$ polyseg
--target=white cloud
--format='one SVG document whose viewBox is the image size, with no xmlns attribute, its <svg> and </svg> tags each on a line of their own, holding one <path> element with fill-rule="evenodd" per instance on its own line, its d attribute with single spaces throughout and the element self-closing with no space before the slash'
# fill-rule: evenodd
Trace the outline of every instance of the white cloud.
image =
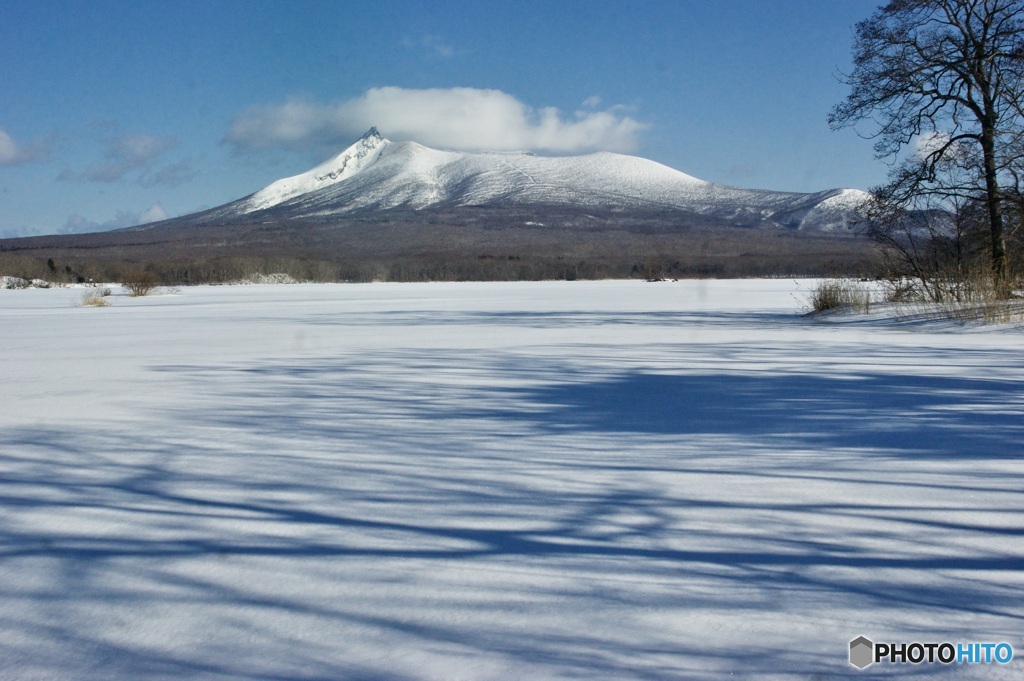
<svg viewBox="0 0 1024 681">
<path fill-rule="evenodd" d="M 921 134 L 914 139 L 913 146 L 913 153 L 917 160 L 921 162 L 935 163 L 937 161 L 948 161 L 959 164 L 971 160 L 973 150 L 971 145 L 962 139 L 953 141 L 952 135 L 946 132 L 938 131 L 932 131 Z M 933 158 L 933 154 L 943 151 L 941 159 Z"/>
<path fill-rule="evenodd" d="M 0 166 L 9 166 L 18 165 L 42 159 L 48 155 L 47 145 L 39 139 L 28 146 L 18 145 L 4 130 L 0 130 Z"/>
<path fill-rule="evenodd" d="M 256 106 L 248 108 L 234 119 L 226 136 L 226 141 L 241 149 L 280 147 L 291 148 L 307 148 L 320 145 L 340 132 L 332 129 L 331 112 L 329 107 L 302 100 L 292 100 L 281 105 Z"/>
<path fill-rule="evenodd" d="M 161 221 L 167 219 L 168 216 L 161 203 L 157 202 L 149 208 L 141 212 L 139 215 L 137 224 L 148 224 L 148 223 Z"/>
<path fill-rule="evenodd" d="M 240 150 L 277 147 L 304 149 L 346 145 L 374 125 L 391 140 L 413 140 L 428 146 L 457 150 L 532 150 L 562 153 L 572 153 L 597 150 L 632 151 L 637 147 L 638 137 L 648 126 L 623 113 L 621 106 L 599 111 L 578 111 L 568 117 L 554 107 L 535 109 L 499 90 L 470 88 L 412 89 L 383 87 L 372 89 L 360 96 L 341 103 L 327 104 L 297 99 L 281 104 L 249 108 L 238 115 L 226 135 L 226 141 Z"/>
<path fill-rule="evenodd" d="M 114 217 L 104 222 L 97 222 L 90 220 L 79 214 L 71 215 L 60 230 L 60 233 L 69 234 L 107 231 L 140 225 L 167 219 L 168 215 L 159 201 L 148 208 L 140 212 L 117 210 Z"/>
<path fill-rule="evenodd" d="M 948 144 L 951 138 L 950 134 L 938 131 L 930 131 L 917 136 L 914 142 L 914 152 L 917 157 L 921 159 L 925 159 L 932 154 L 940 150 L 944 145 Z"/>
<path fill-rule="evenodd" d="M 8 134 L 0 129 L 0 163 L 5 165 L 14 164 L 20 155 L 20 151 Z"/>
</svg>

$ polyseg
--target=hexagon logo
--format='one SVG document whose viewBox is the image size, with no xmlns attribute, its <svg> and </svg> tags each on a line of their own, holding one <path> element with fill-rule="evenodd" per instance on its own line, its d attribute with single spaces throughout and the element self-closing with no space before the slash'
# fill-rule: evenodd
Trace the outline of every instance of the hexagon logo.
<svg viewBox="0 0 1024 681">
<path fill-rule="evenodd" d="M 874 643 L 862 635 L 849 643 L 849 663 L 862 670 L 874 662 Z"/>
</svg>

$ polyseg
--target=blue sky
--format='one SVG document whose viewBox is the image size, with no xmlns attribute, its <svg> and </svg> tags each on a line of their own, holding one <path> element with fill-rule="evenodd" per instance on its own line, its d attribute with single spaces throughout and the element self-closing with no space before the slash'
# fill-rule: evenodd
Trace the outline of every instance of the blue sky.
<svg viewBox="0 0 1024 681">
<path fill-rule="evenodd" d="M 278 178 L 301 172 L 348 146 L 371 124 L 390 140 L 410 139 L 441 148 L 520 148 L 555 154 L 609 150 L 637 154 L 706 180 L 747 187 L 799 191 L 843 187 L 868 188 L 884 181 L 888 166 L 872 158 L 871 143 L 850 130 L 829 131 L 825 116 L 848 92 L 834 75 L 849 68 L 853 24 L 873 12 L 876 0 L 621 0 L 484 2 L 355 0 L 266 2 L 218 0 L 149 2 L 4 0 L 0 5 L 0 237 L 104 229 L 188 213 L 243 197 Z"/>
</svg>

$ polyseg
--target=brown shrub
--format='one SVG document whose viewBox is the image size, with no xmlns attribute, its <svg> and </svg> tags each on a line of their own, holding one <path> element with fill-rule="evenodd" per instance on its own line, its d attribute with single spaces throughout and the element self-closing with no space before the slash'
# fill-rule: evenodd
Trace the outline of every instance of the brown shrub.
<svg viewBox="0 0 1024 681">
<path fill-rule="evenodd" d="M 134 297 L 150 295 L 157 288 L 158 280 L 155 274 L 147 270 L 136 270 L 124 274 L 121 278 L 121 284 L 128 290 L 130 295 Z"/>
</svg>

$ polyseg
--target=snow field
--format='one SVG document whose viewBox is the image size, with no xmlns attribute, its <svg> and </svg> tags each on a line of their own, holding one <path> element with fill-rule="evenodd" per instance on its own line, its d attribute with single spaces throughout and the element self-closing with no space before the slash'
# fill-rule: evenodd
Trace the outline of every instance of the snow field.
<svg viewBox="0 0 1024 681">
<path fill-rule="evenodd" d="M 1019 624 L 1024 616 L 1024 466 L 1024 357 L 1019 330 L 891 324 L 882 317 L 816 322 L 797 314 L 812 283 L 740 281 L 317 285 L 184 288 L 173 295 L 139 298 L 115 295 L 109 308 L 80 308 L 76 289 L 0 291 L 0 364 L 6 383 L 0 414 L 0 679 L 713 679 L 884 678 L 895 674 L 984 679 L 1017 678 L 1024 656 Z M 1006 641 L 1015 646 L 1012 664 L 855 669 L 846 662 L 847 642 L 861 634 L 875 640 Z"/>
</svg>

